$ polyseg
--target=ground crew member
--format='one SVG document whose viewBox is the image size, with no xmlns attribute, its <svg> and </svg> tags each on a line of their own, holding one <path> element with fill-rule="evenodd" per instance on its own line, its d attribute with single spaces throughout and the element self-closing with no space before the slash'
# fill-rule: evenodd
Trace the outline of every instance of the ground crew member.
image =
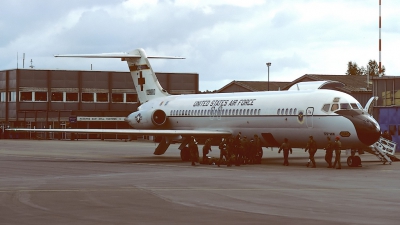
<svg viewBox="0 0 400 225">
<path fill-rule="evenodd" d="M 212 152 L 211 147 L 211 139 L 208 138 L 205 142 L 205 143 L 202 149 L 203 155 L 203 156 L 202 160 L 203 164 L 208 164 L 208 160 L 207 155 L 211 150 Z"/>
<path fill-rule="evenodd" d="M 195 166 L 195 162 L 198 162 L 198 147 L 196 142 L 193 136 L 192 135 L 188 145 L 190 153 L 191 159 L 192 164 L 190 165 Z"/>
<path fill-rule="evenodd" d="M 386 129 L 382 135 L 382 137 L 388 140 L 392 141 L 392 137 Z"/>
<path fill-rule="evenodd" d="M 255 153 L 254 157 L 255 159 L 255 163 L 260 164 L 261 164 L 262 150 L 263 152 L 261 142 L 257 134 L 255 134 L 254 137 L 254 143 Z"/>
<path fill-rule="evenodd" d="M 335 160 L 333 165 L 332 168 L 335 168 L 337 163 L 338 167 L 335 169 L 341 169 L 341 162 L 340 160 L 341 156 L 340 158 L 341 150 L 341 143 L 339 139 L 340 139 L 338 135 L 335 139 L 335 142 L 333 143 L 333 147 L 335 151 Z"/>
<path fill-rule="evenodd" d="M 282 149 L 283 150 L 284 160 L 283 166 L 284 164 L 284 166 L 288 166 L 289 164 L 288 160 L 289 150 L 291 155 L 292 153 L 292 149 L 289 143 L 287 138 L 285 138 L 284 141 L 280 147 L 278 153 L 280 153 Z"/>
<path fill-rule="evenodd" d="M 248 158 L 248 153 L 249 141 L 248 141 L 246 136 L 244 136 L 241 140 L 241 149 L 240 147 L 241 153 L 240 151 L 241 158 L 241 162 L 239 163 L 243 164 L 247 164 Z"/>
<path fill-rule="evenodd" d="M 226 150 L 227 144 L 226 138 L 223 138 L 219 145 L 220 153 L 220 157 L 218 161 L 218 167 L 220 167 L 220 165 L 224 157 L 225 157 L 225 160 L 227 160 L 227 154 Z"/>
<path fill-rule="evenodd" d="M 332 164 L 333 150 L 333 145 L 331 141 L 330 137 L 327 137 L 327 142 L 328 140 L 327 146 L 325 148 L 326 152 L 325 156 L 325 160 L 328 164 L 328 168 L 332 168 Z"/>
<path fill-rule="evenodd" d="M 235 159 L 236 159 L 235 162 L 235 166 L 240 166 L 242 157 L 241 152 L 242 154 L 242 148 L 241 137 L 241 133 L 240 131 L 234 140 L 235 152 L 234 151 Z"/>
<path fill-rule="evenodd" d="M 308 140 L 307 145 L 305 151 L 309 150 L 309 162 L 307 163 L 307 167 L 309 167 L 310 166 L 310 160 L 313 165 L 312 164 L 312 168 L 316 168 L 316 165 L 315 161 L 314 156 L 317 150 L 317 146 L 316 142 L 313 138 L 313 136 L 309 136 L 309 142 Z"/>
<path fill-rule="evenodd" d="M 254 140 L 252 137 L 249 142 L 248 152 L 248 156 L 249 164 L 254 164 L 255 162 L 255 157 L 256 151 L 255 147 Z"/>
</svg>

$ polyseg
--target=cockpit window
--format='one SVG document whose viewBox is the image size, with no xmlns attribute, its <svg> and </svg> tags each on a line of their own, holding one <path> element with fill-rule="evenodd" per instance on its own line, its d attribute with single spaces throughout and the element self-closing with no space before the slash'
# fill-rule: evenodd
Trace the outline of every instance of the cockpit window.
<svg viewBox="0 0 400 225">
<path fill-rule="evenodd" d="M 340 105 L 340 109 L 346 109 L 344 110 L 351 109 L 350 104 L 346 103 L 341 103 Z"/>
<path fill-rule="evenodd" d="M 350 103 L 350 105 L 351 105 L 353 109 L 360 109 L 357 104 L 358 103 Z"/>
<path fill-rule="evenodd" d="M 328 112 L 330 107 L 330 104 L 324 104 L 324 106 L 322 108 L 323 111 Z"/>
<path fill-rule="evenodd" d="M 331 109 L 331 111 L 334 111 L 338 109 L 339 107 L 339 105 L 337 104 L 332 104 Z"/>
</svg>

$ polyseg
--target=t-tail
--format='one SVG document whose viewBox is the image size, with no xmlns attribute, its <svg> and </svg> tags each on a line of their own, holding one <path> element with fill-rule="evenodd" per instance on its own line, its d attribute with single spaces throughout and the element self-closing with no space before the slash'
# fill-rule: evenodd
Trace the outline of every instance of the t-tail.
<svg viewBox="0 0 400 225">
<path fill-rule="evenodd" d="M 166 90 L 162 88 L 149 62 L 148 58 L 163 59 L 185 59 L 181 57 L 165 56 L 147 56 L 143 49 L 137 49 L 127 53 L 113 53 L 91 54 L 83 54 L 61 55 L 55 55 L 55 57 L 71 57 L 94 58 L 119 58 L 123 61 L 127 61 L 128 65 L 135 87 L 136 91 L 138 95 L 139 102 L 142 104 L 152 99 L 170 95 Z"/>
</svg>

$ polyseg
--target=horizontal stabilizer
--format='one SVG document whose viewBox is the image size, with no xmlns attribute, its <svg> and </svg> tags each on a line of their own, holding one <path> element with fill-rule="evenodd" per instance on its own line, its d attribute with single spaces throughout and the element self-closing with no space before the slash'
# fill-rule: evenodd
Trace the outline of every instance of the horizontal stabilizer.
<svg viewBox="0 0 400 225">
<path fill-rule="evenodd" d="M 132 54 L 126 53 L 103 53 L 101 54 L 70 54 L 58 55 L 54 55 L 54 57 L 63 57 L 82 58 L 141 58 L 141 55 Z M 147 56 L 147 58 L 154 59 L 186 59 L 182 57 L 169 56 Z"/>
</svg>

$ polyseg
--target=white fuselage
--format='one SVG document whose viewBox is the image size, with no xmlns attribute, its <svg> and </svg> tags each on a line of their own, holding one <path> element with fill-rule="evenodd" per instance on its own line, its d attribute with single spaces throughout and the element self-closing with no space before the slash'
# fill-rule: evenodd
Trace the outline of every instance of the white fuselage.
<svg viewBox="0 0 400 225">
<path fill-rule="evenodd" d="M 326 137 L 330 136 L 333 141 L 336 136 L 340 136 L 343 148 L 362 148 L 366 146 L 359 139 L 353 123 L 348 119 L 335 113 L 331 108 L 332 104 L 346 104 L 357 105 L 357 110 L 361 110 L 361 106 L 356 99 L 349 95 L 338 91 L 317 89 L 319 90 L 301 91 L 250 92 L 169 96 L 151 100 L 140 106 L 138 112 L 132 113 L 128 118 L 129 122 L 134 128 L 153 129 L 158 128 L 145 118 L 138 122 L 135 118 L 139 112 L 151 114 L 153 110 L 164 110 L 168 121 L 157 129 L 189 130 L 221 130 L 230 131 L 234 135 L 239 132 L 250 139 L 255 134 L 260 135 L 267 139 L 264 143 L 265 146 L 274 146 L 283 142 L 283 138 L 288 138 L 293 147 L 305 147 L 308 138 L 311 134 L 317 142 L 320 149 L 327 145 Z M 322 110 L 325 104 L 330 105 L 327 111 Z M 273 138 L 268 141 L 267 137 Z"/>
</svg>

